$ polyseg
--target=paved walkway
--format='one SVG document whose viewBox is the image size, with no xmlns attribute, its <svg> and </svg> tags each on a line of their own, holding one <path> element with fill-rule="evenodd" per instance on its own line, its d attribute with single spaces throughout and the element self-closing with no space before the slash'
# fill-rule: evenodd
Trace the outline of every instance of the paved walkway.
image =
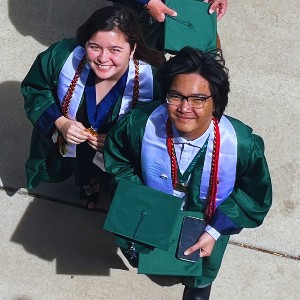
<svg viewBox="0 0 300 300">
<path fill-rule="evenodd" d="M 117 250 L 111 235 L 101 229 L 109 203 L 107 195 L 103 195 L 103 200 L 96 212 L 85 211 L 77 206 L 77 192 L 71 179 L 63 184 L 43 184 L 30 194 L 24 189 L 26 185 L 23 165 L 28 153 L 31 127 L 23 112 L 23 101 L 19 91 L 20 83 L 38 53 L 60 38 L 73 35 L 76 27 L 98 7 L 105 5 L 105 1 L 47 1 L 3 0 L 0 4 L 0 54 L 0 102 L 1 135 L 0 151 L 0 235 L 1 239 L 0 274 L 0 299 L 19 300 L 63 299 L 68 300 L 118 299 L 122 300 L 141 299 L 181 299 L 182 286 L 165 278 L 152 278 L 136 274 L 136 270 L 132 269 Z M 232 237 L 219 275 L 214 284 L 211 299 L 240 300 L 260 299 L 264 300 L 299 299 L 300 294 L 299 233 L 300 224 L 299 219 L 299 169 L 300 96 L 299 79 L 300 75 L 299 6 L 296 2 L 284 2 L 277 0 L 263 2 L 254 0 L 249 2 L 229 0 L 228 14 L 219 22 L 219 31 L 231 80 L 231 93 L 227 113 L 248 123 L 265 140 L 267 156 L 274 186 L 274 204 L 263 225 L 256 230 L 244 230 L 240 235 Z"/>
</svg>

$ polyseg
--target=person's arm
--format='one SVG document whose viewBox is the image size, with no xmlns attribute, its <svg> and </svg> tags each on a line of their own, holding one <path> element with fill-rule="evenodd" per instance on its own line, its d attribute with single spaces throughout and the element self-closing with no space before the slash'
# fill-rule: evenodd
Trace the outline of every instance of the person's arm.
<svg viewBox="0 0 300 300">
<path fill-rule="evenodd" d="M 121 178 L 125 178 L 139 184 L 143 184 L 142 180 L 140 162 L 138 158 L 139 154 L 140 143 L 139 139 L 135 141 L 135 145 L 132 145 L 131 138 L 131 124 L 132 122 L 131 113 L 116 124 L 110 131 L 106 138 L 104 148 L 104 159 L 106 172 L 112 175 L 111 185 L 113 190 L 115 190 Z"/>
<path fill-rule="evenodd" d="M 206 225 L 205 231 L 213 238 L 217 240 L 221 234 L 230 234 L 239 233 L 243 228 L 248 227 L 252 228 L 260 225 L 261 224 L 271 205 L 272 194 L 270 174 L 269 173 L 267 163 L 264 154 L 264 146 L 263 141 L 259 136 L 253 135 L 249 138 L 253 141 L 246 147 L 240 147 L 240 153 L 250 153 L 247 161 L 240 162 L 240 166 L 238 169 L 238 178 L 234 190 L 224 202 L 217 208 L 215 213 L 207 226 Z"/>
<path fill-rule="evenodd" d="M 272 203 L 272 191 L 270 175 L 264 153 L 264 147 L 263 140 L 258 136 L 252 134 L 252 142 L 247 145 L 241 145 L 238 149 L 239 160 L 238 163 L 236 183 L 234 189 L 227 199 L 224 200 L 217 208 L 209 223 L 215 230 L 224 235 L 239 233 L 244 228 L 253 228 L 261 225 Z M 243 158 L 242 156 L 249 157 L 248 159 Z"/>
<path fill-rule="evenodd" d="M 236 184 L 234 190 L 224 202 L 217 208 L 215 213 L 206 228 L 206 232 L 203 233 L 196 244 L 186 250 L 185 254 L 187 255 L 199 249 L 201 250 L 200 257 L 210 256 L 217 238 L 221 235 L 229 235 L 239 233 L 244 227 L 253 228 L 259 226 L 263 221 L 271 205 L 272 199 L 271 181 L 266 160 L 264 154 L 264 147 L 262 139 L 254 134 L 252 137 L 252 143 L 246 147 L 242 146 L 239 150 L 246 151 L 251 154 L 249 156 L 246 152 L 247 161 L 240 162 L 241 164 Z"/>
<path fill-rule="evenodd" d="M 184 253 L 186 255 L 188 255 L 199 249 L 200 249 L 200 257 L 203 257 L 210 256 L 212 252 L 216 241 L 211 235 L 206 232 L 204 232 L 200 237 L 197 243 L 193 245 L 193 246 L 187 249 Z"/>
<path fill-rule="evenodd" d="M 211 14 L 216 11 L 218 20 L 222 18 L 224 15 L 226 11 L 228 3 L 228 0 L 205 0 L 202 2 L 209 3 L 210 3 L 209 13 Z"/>
<path fill-rule="evenodd" d="M 24 106 L 26 115 L 33 125 L 38 131 L 42 137 L 47 137 L 52 130 L 55 120 L 62 116 L 60 108 L 55 100 L 56 86 L 54 77 L 55 71 L 55 67 L 53 63 L 53 57 L 57 43 L 43 52 L 38 55 L 28 73 L 21 84 L 21 89 L 24 99 Z"/>
<path fill-rule="evenodd" d="M 24 106 L 27 117 L 43 138 L 47 138 L 51 136 L 55 128 L 62 132 L 63 135 L 67 142 L 75 144 L 81 143 L 91 136 L 85 130 L 83 125 L 79 122 L 70 120 L 64 117 L 63 116 L 59 105 L 56 91 L 58 77 L 62 64 L 60 60 L 61 50 L 63 51 L 66 46 L 60 48 L 61 42 L 58 42 L 50 47 L 45 51 L 39 54 L 33 64 L 28 73 L 21 84 L 21 89 L 24 99 Z M 67 51 L 68 55 L 71 51 Z"/>
<path fill-rule="evenodd" d="M 172 16 L 177 16 L 177 13 L 172 9 L 168 7 L 160 0 L 150 0 L 147 5 L 147 7 L 146 7 L 149 13 L 153 18 L 159 22 L 164 22 L 165 20 L 165 16 L 166 14 Z"/>
<path fill-rule="evenodd" d="M 164 22 L 165 20 L 165 14 L 167 14 L 174 17 L 177 16 L 177 12 L 175 11 L 171 8 L 167 6 L 160 0 L 149 0 L 151 1 L 136 0 L 141 4 L 146 5 L 146 7 L 148 11 L 153 18 L 159 22 Z M 216 11 L 218 20 L 222 18 L 224 15 L 226 11 L 228 3 L 228 0 L 205 0 L 202 2 L 210 3 L 209 13 L 211 14 Z"/>
<path fill-rule="evenodd" d="M 105 169 L 112 177 L 111 185 L 114 190 L 122 177 L 138 184 L 144 184 L 142 176 L 141 157 L 141 151 L 142 141 L 146 124 L 149 116 L 154 109 L 158 107 L 161 103 L 160 101 L 153 101 L 142 104 L 139 104 L 128 114 L 114 125 L 107 135 L 104 146 L 104 155 Z"/>
<path fill-rule="evenodd" d="M 54 125 L 55 121 L 61 117 L 62 117 L 62 113 L 60 108 L 56 103 L 52 104 L 44 111 L 33 125 L 37 130 L 40 135 L 44 138 L 50 137 L 53 133 L 55 128 Z"/>
</svg>

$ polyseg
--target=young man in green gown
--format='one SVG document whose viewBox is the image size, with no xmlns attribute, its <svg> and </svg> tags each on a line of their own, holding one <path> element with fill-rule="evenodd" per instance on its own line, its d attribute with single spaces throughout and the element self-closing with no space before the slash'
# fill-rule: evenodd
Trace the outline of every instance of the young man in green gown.
<svg viewBox="0 0 300 300">
<path fill-rule="evenodd" d="M 185 250 L 186 255 L 199 249 L 202 260 L 202 276 L 187 276 L 182 280 L 185 287 L 183 300 L 199 300 L 209 299 L 211 284 L 217 275 L 230 235 L 239 233 L 243 228 L 253 228 L 261 225 L 271 205 L 272 193 L 270 175 L 264 153 L 264 144 L 262 138 L 252 132 L 251 128 L 238 120 L 223 114 L 228 101 L 229 86 L 228 72 L 224 65 L 221 52 L 205 52 L 187 47 L 164 64 L 159 73 L 159 78 L 166 96 L 166 103 L 160 105 L 148 104 L 134 110 L 111 130 L 106 140 L 104 156 L 106 171 L 113 176 L 112 184 L 115 188 L 121 179 L 126 179 L 181 198 L 183 211 L 197 211 L 201 213 L 206 222 L 205 230 L 195 245 Z"/>
</svg>

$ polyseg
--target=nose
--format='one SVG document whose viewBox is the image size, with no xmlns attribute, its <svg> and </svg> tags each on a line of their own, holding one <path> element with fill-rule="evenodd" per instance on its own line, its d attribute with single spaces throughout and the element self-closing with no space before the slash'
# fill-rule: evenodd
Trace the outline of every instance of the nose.
<svg viewBox="0 0 300 300">
<path fill-rule="evenodd" d="M 182 112 L 186 112 L 190 110 L 191 108 L 189 104 L 188 103 L 187 99 L 183 99 L 178 107 L 178 110 Z"/>
<path fill-rule="evenodd" d="M 108 61 L 109 57 L 109 51 L 105 49 L 102 49 L 99 54 L 97 58 L 98 61 L 102 63 Z"/>
</svg>

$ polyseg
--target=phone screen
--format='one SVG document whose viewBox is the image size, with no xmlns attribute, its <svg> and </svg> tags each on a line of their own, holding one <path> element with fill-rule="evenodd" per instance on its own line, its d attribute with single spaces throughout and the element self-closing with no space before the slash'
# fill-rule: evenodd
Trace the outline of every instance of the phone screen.
<svg viewBox="0 0 300 300">
<path fill-rule="evenodd" d="M 184 255 L 184 251 L 195 244 L 204 231 L 205 227 L 205 223 L 203 219 L 201 219 L 193 217 L 186 216 L 183 220 L 180 236 L 177 252 L 177 258 L 183 260 L 194 262 L 198 261 L 200 257 L 200 250 L 198 250 L 194 252 L 189 255 Z"/>
</svg>

